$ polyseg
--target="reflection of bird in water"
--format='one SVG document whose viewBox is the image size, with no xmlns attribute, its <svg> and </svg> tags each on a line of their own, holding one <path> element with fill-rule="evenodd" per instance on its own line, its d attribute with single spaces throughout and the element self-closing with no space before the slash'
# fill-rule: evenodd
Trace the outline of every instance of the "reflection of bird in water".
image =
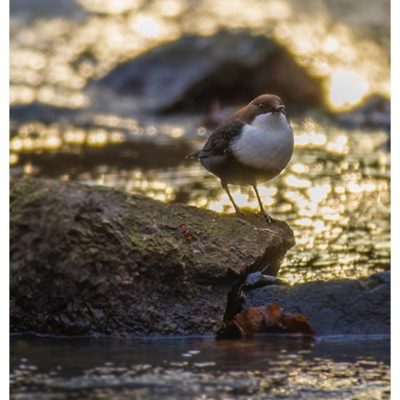
<svg viewBox="0 0 400 400">
<path fill-rule="evenodd" d="M 278 175 L 287 165 L 293 153 L 293 135 L 291 127 L 285 113 L 285 107 L 281 99 L 277 96 L 269 94 L 264 94 L 253 100 L 247 105 L 230 116 L 213 132 L 205 144 L 202 150 L 192 154 L 188 157 L 199 159 L 202 165 L 213 174 L 220 178 L 222 186 L 226 191 L 237 213 L 241 213 L 230 192 L 228 184 L 250 185 L 254 188 L 260 208 L 261 214 L 265 216 L 268 222 L 272 221 L 265 212 L 257 188 L 258 183 L 267 181 Z"/>
</svg>

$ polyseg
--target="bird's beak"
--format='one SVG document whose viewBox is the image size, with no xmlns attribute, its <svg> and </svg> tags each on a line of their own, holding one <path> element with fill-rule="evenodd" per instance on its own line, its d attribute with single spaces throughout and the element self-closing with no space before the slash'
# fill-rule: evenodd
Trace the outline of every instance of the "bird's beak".
<svg viewBox="0 0 400 400">
<path fill-rule="evenodd" d="M 278 105 L 280 106 L 276 106 L 273 108 L 273 112 L 284 112 L 285 108 L 285 106 L 283 105 Z"/>
</svg>

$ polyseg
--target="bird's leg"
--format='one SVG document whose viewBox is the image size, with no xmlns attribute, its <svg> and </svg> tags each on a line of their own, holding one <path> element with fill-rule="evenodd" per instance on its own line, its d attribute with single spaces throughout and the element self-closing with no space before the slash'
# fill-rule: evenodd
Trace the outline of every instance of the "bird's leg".
<svg viewBox="0 0 400 400">
<path fill-rule="evenodd" d="M 265 212 L 260 196 L 258 191 L 257 186 L 258 185 L 254 184 L 252 185 L 256 194 L 257 198 L 260 208 L 260 212 L 264 217 L 268 223 L 271 223 L 272 221 L 271 217 L 267 214 Z"/>
<path fill-rule="evenodd" d="M 239 208 L 236 204 L 231 194 L 229 189 L 228 184 L 222 181 L 221 180 L 221 184 L 224 189 L 227 193 L 229 197 L 229 198 L 233 205 L 237 214 L 241 215 L 242 213 Z"/>
</svg>

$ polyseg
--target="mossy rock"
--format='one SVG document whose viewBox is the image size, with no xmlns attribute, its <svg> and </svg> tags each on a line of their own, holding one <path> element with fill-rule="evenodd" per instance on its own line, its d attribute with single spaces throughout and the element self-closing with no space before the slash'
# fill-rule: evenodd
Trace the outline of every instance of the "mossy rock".
<svg viewBox="0 0 400 400">
<path fill-rule="evenodd" d="M 288 249 L 294 245 L 293 233 L 286 223 L 276 221 L 270 226 L 255 216 L 251 222 L 231 216 L 179 204 L 167 204 L 144 197 L 101 187 L 92 187 L 74 183 L 37 179 L 24 179 L 11 182 L 11 331 L 16 332 L 33 332 L 51 334 L 91 334 L 98 333 L 115 335 L 194 334 L 210 334 L 215 331 L 223 316 L 227 294 L 242 271 L 264 269 L 271 274 L 276 274 L 282 259 Z"/>
</svg>

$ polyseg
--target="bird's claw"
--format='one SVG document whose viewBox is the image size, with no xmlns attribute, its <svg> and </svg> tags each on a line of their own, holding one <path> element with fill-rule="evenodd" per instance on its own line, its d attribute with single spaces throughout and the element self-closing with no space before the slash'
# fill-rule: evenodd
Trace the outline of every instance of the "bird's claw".
<svg viewBox="0 0 400 400">
<path fill-rule="evenodd" d="M 273 221 L 271 217 L 268 214 L 261 212 L 258 214 L 260 215 L 264 218 L 267 223 L 267 224 L 271 224 Z"/>
<path fill-rule="evenodd" d="M 236 214 L 237 217 L 241 218 L 245 217 L 245 216 L 244 212 L 243 212 L 239 210 L 235 210 Z"/>
</svg>

